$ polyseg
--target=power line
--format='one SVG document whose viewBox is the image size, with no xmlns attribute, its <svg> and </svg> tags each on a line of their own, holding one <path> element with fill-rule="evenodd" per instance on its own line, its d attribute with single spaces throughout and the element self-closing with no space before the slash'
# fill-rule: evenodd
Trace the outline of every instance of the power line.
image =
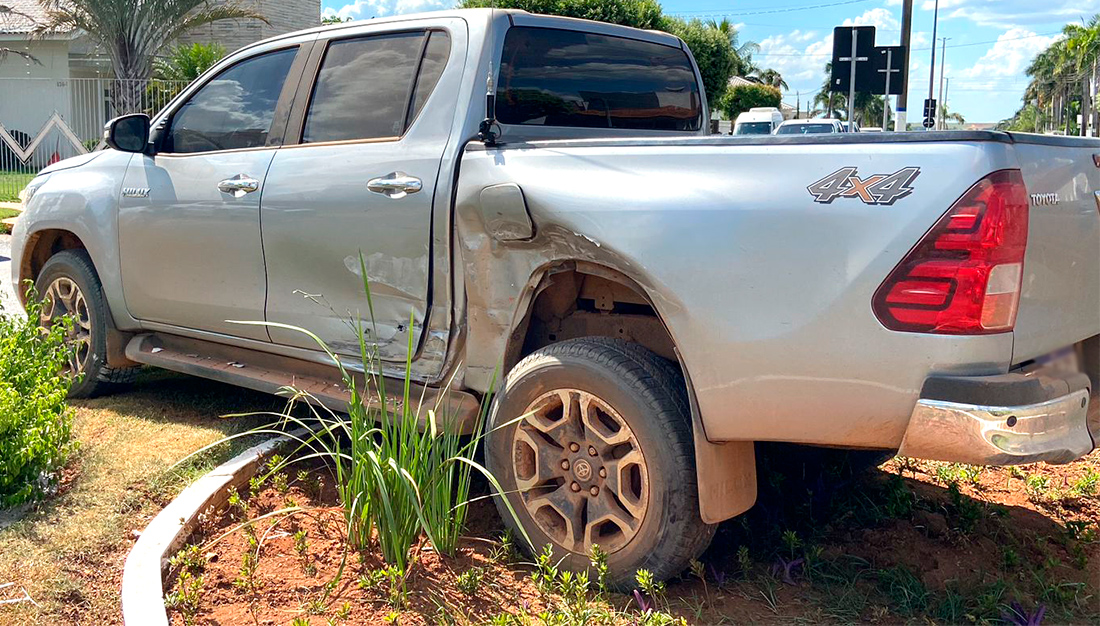
<svg viewBox="0 0 1100 626">
<path fill-rule="evenodd" d="M 1052 33 L 1043 33 L 1005 39 L 1001 39 L 958 44 L 947 46 L 947 48 L 955 48 L 982 45 L 1004 41 L 1013 41 L 1039 37 L 1043 37 L 1061 33 L 1057 31 Z M 755 56 L 777 56 L 800 57 L 808 56 L 823 57 L 831 57 L 832 53 L 767 53 L 759 52 L 752 55 Z M 922 48 L 913 48 L 912 51 L 926 51 L 931 49 L 929 46 Z"/>
</svg>

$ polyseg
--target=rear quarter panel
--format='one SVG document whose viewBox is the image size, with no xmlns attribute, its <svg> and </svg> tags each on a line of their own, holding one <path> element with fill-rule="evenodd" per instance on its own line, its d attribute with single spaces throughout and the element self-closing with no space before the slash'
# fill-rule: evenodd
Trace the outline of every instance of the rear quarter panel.
<svg viewBox="0 0 1100 626">
<path fill-rule="evenodd" d="M 1013 146 L 1029 193 L 1032 199 L 1029 212 L 1029 229 L 1020 304 L 1014 335 L 1013 363 L 1022 363 L 1100 333 L 1100 203 L 1094 193 L 1100 189 L 1100 170 L 1093 160 L 1093 154 L 1100 154 L 1100 141 L 1059 138 L 1031 138 L 1017 136 L 1018 142 Z"/>
<path fill-rule="evenodd" d="M 770 440 L 873 447 L 897 447 L 925 378 L 932 373 L 989 374 L 1007 371 L 1012 355 L 1012 333 L 975 337 L 936 336 L 887 331 L 871 313 L 872 294 L 902 257 L 966 189 L 987 173 L 1015 165 L 1009 143 L 841 143 L 813 140 L 796 143 L 680 142 L 675 145 L 574 146 L 551 142 L 539 146 L 467 151 L 463 160 L 456 206 L 460 253 L 468 300 L 467 383 L 474 388 L 487 386 L 511 332 L 525 312 L 522 304 L 540 269 L 557 260 L 585 260 L 607 265 L 630 276 L 646 289 L 682 354 L 696 392 L 707 437 L 712 440 Z M 891 206 L 868 205 L 855 198 L 840 198 L 827 205 L 814 202 L 806 186 L 844 166 L 856 167 L 861 178 L 919 166 L 912 193 Z M 485 235 L 478 213 L 478 192 L 487 185 L 513 181 L 521 186 L 537 233 L 529 242 L 497 242 Z"/>
</svg>

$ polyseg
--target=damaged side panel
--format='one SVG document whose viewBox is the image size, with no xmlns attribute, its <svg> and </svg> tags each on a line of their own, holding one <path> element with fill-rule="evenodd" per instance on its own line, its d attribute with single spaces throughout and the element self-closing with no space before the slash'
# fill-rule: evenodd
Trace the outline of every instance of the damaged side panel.
<svg viewBox="0 0 1100 626">
<path fill-rule="evenodd" d="M 641 290 L 671 337 L 695 389 L 701 421 L 708 441 L 780 441 L 895 449 L 900 443 L 923 381 L 932 373 L 993 374 L 1008 371 L 1012 347 L 1012 334 L 962 337 L 889 332 L 875 319 L 870 304 L 875 290 L 910 247 L 974 181 L 975 173 L 1013 166 L 1012 152 L 1001 144 L 950 142 L 885 147 L 872 158 L 859 144 L 775 145 L 571 145 L 565 141 L 486 148 L 472 143 L 463 154 L 456 198 L 456 290 L 467 298 L 463 360 L 466 386 L 483 392 L 503 366 L 507 351 L 523 341 L 529 310 L 546 275 L 586 263 L 621 273 Z M 864 175 L 919 167 L 921 175 L 893 205 L 879 206 L 846 195 L 827 205 L 815 202 L 805 188 L 845 164 Z M 485 189 L 510 183 L 520 187 L 534 229 L 531 239 L 512 239 L 490 224 L 481 197 Z M 677 163 L 676 175 L 668 175 L 668 163 Z"/>
</svg>

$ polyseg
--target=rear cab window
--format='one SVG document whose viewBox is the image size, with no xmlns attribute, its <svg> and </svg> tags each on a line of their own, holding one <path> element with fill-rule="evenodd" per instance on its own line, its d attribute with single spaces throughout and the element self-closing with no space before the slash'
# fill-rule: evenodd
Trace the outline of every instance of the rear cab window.
<svg viewBox="0 0 1100 626">
<path fill-rule="evenodd" d="M 496 118 L 502 124 L 535 127 L 598 128 L 643 131 L 693 132 L 701 130 L 703 122 L 703 102 L 693 65 L 687 53 L 680 47 L 622 37 L 554 28 L 516 26 L 509 29 L 504 41 L 496 103 Z"/>
</svg>

